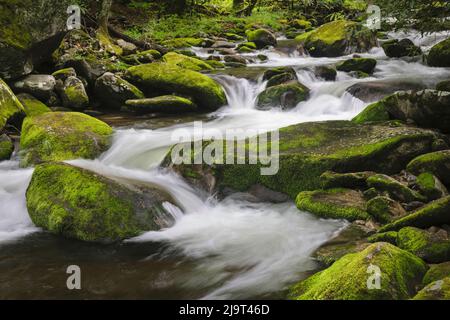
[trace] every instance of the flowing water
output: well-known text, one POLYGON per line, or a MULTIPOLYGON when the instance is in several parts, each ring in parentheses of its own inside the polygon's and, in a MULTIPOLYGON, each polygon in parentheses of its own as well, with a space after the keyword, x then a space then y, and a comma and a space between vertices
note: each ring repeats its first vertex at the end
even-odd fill
MULTIPOLYGON (((33 169, 19 169, 17 159, 0 163, 0 298, 146 298, 187 299, 272 298, 283 297, 283 291, 290 284, 303 278, 318 268, 310 255, 322 244, 335 235, 347 224, 343 221, 318 219, 307 213, 298 211, 292 202, 274 204, 258 202, 248 194, 238 193, 220 200, 187 184, 182 178, 158 166, 174 141, 172 135, 175 130, 183 129, 196 139, 193 122, 177 123, 160 128, 153 122, 142 121, 133 125, 117 129, 111 149, 94 161, 75 160, 70 163, 116 179, 126 179, 156 185, 170 193, 180 206, 166 206, 175 221, 172 227, 156 232, 148 232, 120 244, 108 245, 89 244, 50 235, 33 226, 26 209, 25 194, 33 169), (80 265, 82 272, 82 290, 69 291, 66 287, 66 267, 73 264, 80 265)), ((382 49, 377 48, 361 56, 377 58, 378 62, 376 72, 368 79, 355 79, 340 71, 336 82, 327 82, 316 78, 311 68, 318 65, 330 65, 347 58, 312 58, 281 50, 263 51, 269 58, 269 62, 250 64, 246 70, 257 77, 237 76, 228 71, 212 75, 225 89, 229 105, 205 117, 199 117, 205 129, 225 130, 235 128, 271 130, 302 122, 344 119, 350 119, 366 107, 370 101, 364 102, 345 91, 348 87, 361 82, 375 82, 406 81, 431 88, 439 81, 450 77, 450 70, 428 67, 417 61, 387 58, 382 49), (289 111, 274 110, 262 111, 255 109, 256 97, 267 85, 262 80, 262 69, 275 66, 294 66, 300 81, 311 89, 311 98, 289 111)), ((407 36, 427 50, 446 35, 423 37, 412 33, 407 36)), ((400 34, 391 34, 392 37, 406 37, 400 34)))

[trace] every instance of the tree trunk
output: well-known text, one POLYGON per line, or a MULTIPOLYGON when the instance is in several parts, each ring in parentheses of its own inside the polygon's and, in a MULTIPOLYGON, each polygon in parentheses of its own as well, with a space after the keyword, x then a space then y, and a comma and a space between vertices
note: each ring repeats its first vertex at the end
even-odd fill
POLYGON ((110 11, 112 4, 112 0, 102 0, 102 3, 100 12, 98 16, 99 29, 107 34, 108 32, 108 23, 110 11))
POLYGON ((259 0, 250 0, 250 2, 246 7, 236 13, 239 15, 246 16, 250 16, 258 1, 259 0))

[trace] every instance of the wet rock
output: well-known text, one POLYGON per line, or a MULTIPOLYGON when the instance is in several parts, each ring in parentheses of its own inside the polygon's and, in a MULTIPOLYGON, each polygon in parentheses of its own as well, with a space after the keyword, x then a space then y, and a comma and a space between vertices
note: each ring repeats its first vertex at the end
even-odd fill
POLYGON ((14 150, 14 146, 13 142, 6 134, 2 134, 1 136, 0 134, 0 161, 9 160, 14 150))
POLYGON ((48 112, 52 112, 52 110, 46 105, 31 95, 26 93, 22 93, 17 95, 17 97, 21 103, 24 108, 26 116, 34 116, 42 114, 48 112))
POLYGON ((174 39, 166 40, 162 42, 162 45, 166 46, 166 47, 174 49, 183 48, 196 47, 200 47, 207 48, 212 46, 215 42, 214 40, 203 38, 176 38, 174 39))
POLYGON ((246 32, 247 38, 249 42, 254 42, 259 50, 267 46, 275 46, 277 45, 277 41, 275 36, 269 31, 265 29, 259 29, 255 30, 247 30, 246 32))
POLYGON ((359 253, 348 254, 336 261, 331 267, 312 276, 291 287, 289 296, 293 299, 300 300, 362 300, 407 299, 415 294, 415 287, 426 272, 426 265, 422 260, 407 252, 387 243, 380 242, 371 245, 359 253), (368 272, 371 266, 378 266, 382 271, 382 279, 379 290, 368 289, 368 272))
POLYGON ((197 72, 181 68, 180 67, 164 63, 153 63, 128 68, 125 78, 153 96, 159 94, 173 94, 186 95, 192 97, 195 103, 203 110, 215 110, 226 104, 226 96, 221 86, 215 81, 207 76, 197 72))
POLYGON ((137 236, 145 231, 156 230, 169 226, 170 216, 164 208, 163 203, 168 202, 174 203, 171 197, 164 192, 153 187, 132 185, 112 180, 87 170, 60 163, 47 163, 36 167, 26 194, 28 212, 34 224, 52 233, 84 241, 95 242, 113 242, 137 236))
POLYGON ((450 92, 450 80, 446 80, 446 81, 439 82, 436 87, 436 90, 441 91, 445 91, 450 92))
POLYGON ((9 123, 13 123, 17 122, 20 123, 24 116, 24 109, 22 105, 18 99, 7 84, 0 78, 0 131, 9 123))
POLYGON ((377 62, 375 59, 363 58, 353 58, 338 64, 336 68, 340 71, 349 72, 355 71, 356 72, 360 71, 368 74, 372 74, 375 69, 377 62))
POLYGON ((73 76, 69 76, 64 82, 59 80, 56 85, 56 89, 61 98, 64 107, 77 110, 81 110, 85 108, 89 105, 89 98, 85 89, 84 84, 79 78, 73 76))
POLYGON ((202 71, 211 70, 213 69, 210 65, 203 61, 199 59, 186 56, 187 55, 180 54, 173 52, 169 52, 163 56, 163 61, 170 65, 174 65, 182 68, 187 69, 194 71, 202 71))
POLYGON ((437 44, 431 49, 427 58, 428 64, 429 65, 433 67, 450 67, 450 38, 448 39, 443 41, 437 44))
POLYGON ((337 57, 356 52, 362 52, 367 51, 373 47, 377 46, 377 41, 376 34, 367 28, 355 22, 342 20, 327 23, 312 31, 302 34, 295 39, 314 57, 337 57))
POLYGON ((298 103, 306 100, 309 96, 309 89, 297 81, 290 81, 279 85, 273 86, 266 89, 258 95, 257 101, 257 105, 259 109, 263 109, 279 107, 283 109, 290 109, 296 107, 298 103))
POLYGON ((325 191, 307 191, 299 193, 296 199, 296 205, 299 210, 309 212, 322 218, 345 219, 350 221, 361 220, 366 220, 370 217, 366 210, 366 202, 361 192, 349 189, 330 189, 325 191))
POLYGON ((367 172, 345 173, 339 173, 328 171, 319 176, 322 183, 323 188, 327 189, 334 188, 352 188, 350 189, 359 188, 367 188, 367 184, 366 180, 371 176, 377 174, 374 172, 367 172))
POLYGON ((429 172, 436 176, 446 185, 450 185, 450 150, 445 150, 424 154, 419 156, 411 161, 407 166, 407 170, 412 173, 417 175, 429 172))
POLYGON ((382 48, 383 48, 387 56, 392 58, 411 57, 417 56, 422 54, 422 50, 418 47, 414 45, 414 44, 411 40, 406 38, 401 40, 400 41, 396 39, 388 41, 382 44, 382 48))
POLYGON ((189 99, 172 95, 150 98, 127 100, 125 109, 127 110, 141 114, 145 114, 158 112, 172 114, 170 113, 180 114, 178 113, 192 112, 197 110, 197 106, 189 99))
POLYGON ((421 90, 426 88, 423 84, 415 82, 408 82, 407 80, 399 82, 397 81, 386 81, 370 81, 358 83, 353 85, 349 87, 346 91, 357 98, 365 102, 371 102, 378 101, 398 91, 411 90, 421 90))
POLYGON ((444 197, 448 195, 448 190, 441 182, 437 177, 430 173, 422 173, 417 177, 417 181, 415 183, 416 187, 417 187, 421 194, 425 195, 429 201, 435 200, 444 197))
POLYGON ((210 47, 215 49, 218 48, 235 48, 236 46, 236 44, 232 42, 224 41, 217 41, 210 47))
POLYGON ((107 72, 97 79, 95 85, 95 93, 96 95, 102 103, 104 108, 119 109, 125 105, 126 100, 137 99, 141 99, 145 98, 144 94, 136 87, 127 81, 118 76, 117 76, 112 73, 107 72))
POLYGON ((47 161, 61 161, 81 158, 94 159, 109 148, 111 141, 112 129, 106 124, 101 121, 84 114, 73 112, 49 112, 37 116, 25 118, 23 123, 20 143, 21 151, 21 166, 27 166, 47 161))
POLYGON ((30 75, 18 81, 13 84, 13 89, 19 92, 28 93, 40 99, 47 100, 54 94, 55 84, 56 86, 56 81, 54 77, 50 75, 30 75))
POLYGON ((229 55, 224 57, 224 61, 229 63, 230 62, 239 63, 245 65, 247 64, 247 60, 244 57, 236 55, 229 55))
POLYGON ((367 212, 378 221, 382 223, 388 223, 395 219, 406 215, 407 213, 401 204, 387 197, 379 196, 372 199, 367 202, 367 212))
POLYGON ((450 260, 450 241, 447 232, 441 229, 442 232, 435 232, 435 233, 412 227, 404 227, 398 233, 397 245, 402 249, 412 253, 427 262, 432 263, 441 263, 450 260))
POLYGON ((337 76, 337 72, 335 68, 328 66, 317 66, 319 67, 315 67, 314 72, 316 76, 327 81, 335 81, 337 76))

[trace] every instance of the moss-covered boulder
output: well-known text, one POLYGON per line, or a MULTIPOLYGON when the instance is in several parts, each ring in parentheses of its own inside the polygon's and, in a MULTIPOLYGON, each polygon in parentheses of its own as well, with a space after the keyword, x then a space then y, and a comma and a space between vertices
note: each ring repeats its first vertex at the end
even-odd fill
POLYGON ((364 250, 358 253, 349 254, 336 261, 332 266, 293 286, 290 291, 289 297, 298 300, 364 300, 409 299, 415 292, 415 287, 426 272, 426 266, 424 262, 415 256, 388 243, 379 242, 371 245, 364 250), (370 275, 374 273, 372 266, 377 266, 380 270, 380 289, 369 288, 370 275))
POLYGON ((167 201, 172 202, 171 197, 165 193, 152 187, 127 185, 101 176, 95 173, 69 165, 60 163, 46 163, 36 167, 26 194, 28 212, 34 224, 52 233, 79 240, 97 242, 112 242, 136 236, 145 231, 156 230, 167 226, 164 222, 170 217, 163 208, 163 203, 167 201))
POLYGON ((269 87, 259 94, 257 100, 257 107, 260 109, 278 108, 287 109, 291 109, 297 106, 297 104, 306 100, 309 96, 309 89, 297 81, 290 81, 282 84, 269 87))
POLYGON ((302 211, 306 211, 323 218, 344 219, 351 221, 358 220, 365 220, 370 217, 366 210, 366 202, 361 192, 349 189, 330 189, 323 191, 306 191, 299 193, 296 199, 297 208, 302 211))
POLYGON ((64 81, 69 77, 71 76, 76 77, 77 75, 76 71, 74 68, 71 67, 67 68, 60 69, 51 74, 55 79, 57 81, 59 80, 64 81))
POLYGON ((269 31, 265 29, 258 29, 256 30, 247 30, 246 33, 247 38, 249 42, 254 42, 257 47, 261 49, 267 46, 275 46, 277 45, 277 41, 275 36, 269 31))
POLYGON ((395 219, 406 215, 405 209, 397 202, 387 197, 379 196, 372 199, 367 202, 367 212, 377 221, 382 223, 386 223, 390 222, 395 219))
POLYGON ((22 118, 24 114, 24 108, 18 99, 14 94, 7 84, 0 78, 0 132, 4 128, 7 123, 12 122, 19 118, 22 118))
POLYGON ((144 94, 135 86, 118 76, 113 74, 114 73, 107 72, 97 79, 95 85, 95 93, 98 98, 102 103, 102 108, 113 109, 119 109, 125 105, 126 100, 137 99, 141 99, 145 98, 144 94))
POLYGON ((375 69, 377 62, 375 59, 367 58, 353 58, 342 62, 338 64, 336 67, 338 71, 349 72, 356 71, 360 71, 368 74, 372 74, 375 69))
POLYGON ((335 81, 337 76, 337 72, 335 68, 330 66, 319 66, 314 68, 314 72, 317 77, 327 81, 335 81))
POLYGON ((360 52, 367 51, 377 45, 376 33, 363 26, 362 25, 352 21, 339 20, 333 22, 327 23, 312 31, 302 34, 296 38, 310 54, 315 57, 337 57, 356 52, 360 52))
POLYGON ((302 30, 309 29, 312 27, 312 23, 310 21, 303 19, 294 19, 290 24, 291 27, 302 30))
POLYGON ((225 94, 221 86, 215 81, 207 76, 197 72, 181 68, 180 67, 164 63, 153 63, 132 67, 127 70, 126 77, 131 82, 153 95, 160 94, 172 94, 172 93, 189 96, 193 98, 195 103, 202 109, 207 110, 215 110, 227 103, 225 94))
POLYGON ((439 151, 422 155, 412 160, 407 166, 407 170, 412 173, 418 175, 424 173, 431 173, 438 177, 445 185, 450 185, 450 150, 442 150, 444 151, 439 151))
POLYGON ((287 82, 292 81, 298 80, 298 78, 295 70, 291 67, 279 67, 275 68, 272 68, 265 71, 263 75, 263 80, 267 80, 268 81, 266 87, 267 88, 282 84, 287 82))
POLYGON ((406 216, 384 226, 379 231, 382 232, 394 230, 398 230, 402 228, 407 226, 411 226, 421 228, 425 228, 433 226, 439 226, 445 224, 450 224, 450 196, 448 196, 432 202, 418 210, 406 216))
POLYGON ((435 281, 445 279, 443 278, 450 277, 450 261, 438 264, 430 265, 430 267, 423 279, 422 282, 423 285, 427 285, 435 281))
POLYGON ((446 277, 446 278, 439 280, 429 284, 425 288, 418 292, 418 294, 412 300, 450 300, 450 277, 446 277))
MULTIPOLYGON (((164 162, 164 166, 169 166, 194 183, 207 185, 207 190, 215 190, 219 192, 227 188, 239 191, 247 191, 254 185, 259 184, 273 190, 288 194, 292 199, 296 198, 299 192, 321 189, 322 184, 320 177, 323 173, 329 170, 340 173, 360 171, 372 171, 393 174, 403 170, 408 162, 416 156, 434 148, 435 143, 441 136, 432 131, 413 127, 382 125, 358 125, 348 121, 327 121, 329 122, 306 123, 299 124, 284 128, 279 131, 279 157, 272 156, 268 153, 269 159, 273 159, 272 166, 274 172, 263 174, 261 170, 270 167, 271 162, 250 164, 243 159, 245 164, 240 164, 234 158, 232 163, 209 165, 196 165, 185 163, 175 165, 170 151, 164 162), (278 159, 278 166, 274 161, 278 159), (210 179, 211 175, 215 178, 210 179)), ((255 150, 257 146, 247 142, 246 149, 255 150)), ((263 157, 264 162, 268 159, 263 157)))
POLYGON ((376 189, 381 192, 387 192, 392 198, 403 202, 424 201, 426 200, 422 195, 415 191, 411 189, 406 185, 389 176, 381 174, 377 174, 372 176, 367 179, 368 186, 376 189))
POLYGON ((401 40, 395 39, 387 41, 382 44, 382 47, 388 57, 395 58, 399 58, 409 56, 407 57, 412 57, 417 56, 422 54, 422 50, 418 47, 409 39, 406 38, 401 40))
POLYGON ((49 112, 52 112, 52 110, 39 100, 37 99, 33 96, 29 94, 25 93, 22 93, 17 95, 17 97, 21 103, 24 108, 26 116, 34 116, 49 112))
POLYGON ((443 41, 437 44, 431 49, 427 58, 428 63, 430 66, 437 67, 450 67, 450 38, 448 39, 443 41))
POLYGON ((2 134, 1 136, 0 134, 0 161, 11 159, 10 158, 14 150, 14 145, 12 141, 6 134, 2 134))
POLYGON ((366 180, 371 176, 376 174, 374 172, 366 171, 367 172, 344 173, 339 173, 328 171, 323 173, 320 177, 322 184, 323 188, 327 189, 334 188, 366 188, 367 184, 366 180))
POLYGON ((425 261, 431 263, 441 263, 450 260, 450 241, 447 232, 441 229, 440 232, 433 233, 428 231, 412 227, 404 227, 398 233, 397 244, 400 248, 412 253, 421 258, 425 261))
POLYGON ((173 38, 175 39, 171 39, 163 41, 162 44, 163 45, 169 48, 174 49, 193 47, 209 47, 214 44, 214 41, 212 40, 201 38, 173 38))
POLYGON ((76 110, 82 110, 88 106, 90 101, 83 82, 78 78, 73 76, 69 76, 65 81, 57 81, 56 89, 61 98, 64 107, 76 110))
POLYGON ((429 201, 435 200, 444 197, 448 195, 448 190, 441 182, 437 177, 430 173, 423 173, 418 176, 416 181, 416 185, 421 194, 425 195, 429 201))
POLYGON ((13 89, 17 92, 22 92, 31 94, 36 97, 45 101, 49 100, 53 96, 55 95, 54 91, 56 83, 55 79, 52 75, 38 74, 31 74, 13 83, 13 89))
POLYGON ((129 64, 134 65, 144 64, 147 63, 151 63, 161 58, 161 54, 159 51, 152 49, 148 50, 147 50, 123 57, 122 56, 122 60, 129 64))
POLYGON ((378 233, 374 234, 367 238, 367 241, 372 243, 381 242, 386 242, 395 245, 397 245, 397 242, 398 232, 394 231, 387 231, 389 232, 378 233))
POLYGON ((0 30, 0 77, 7 79, 17 78, 32 72, 35 64, 38 64, 47 58, 58 45, 61 37, 67 29, 67 8, 74 2, 67 0, 56 1, 46 0, 5 0, 1 2, 0 19, 0 24, 2 27, 0 30))
POLYGON ((188 98, 180 97, 172 95, 168 95, 151 98, 139 99, 126 101, 125 109, 140 114, 154 113, 154 112, 171 114, 172 113, 176 114, 188 112, 192 112, 197 110, 197 106, 188 98))
POLYGON ((21 149, 21 165, 27 166, 47 161, 61 161, 79 158, 84 158, 91 159, 95 158, 108 149, 110 145, 110 140, 113 130, 108 125, 101 121, 84 114, 72 112, 52 112, 32 117, 26 117, 23 123, 20 143, 21 149))
POLYGON ((450 80, 445 80, 447 81, 442 81, 437 84, 436 86, 436 90, 441 91, 445 91, 450 92, 450 80))
POLYGON ((203 61, 199 59, 190 57, 182 54, 180 54, 173 52, 169 52, 163 56, 163 61, 169 64, 178 66, 179 67, 195 71, 204 71, 213 70, 213 69, 210 65, 203 61))

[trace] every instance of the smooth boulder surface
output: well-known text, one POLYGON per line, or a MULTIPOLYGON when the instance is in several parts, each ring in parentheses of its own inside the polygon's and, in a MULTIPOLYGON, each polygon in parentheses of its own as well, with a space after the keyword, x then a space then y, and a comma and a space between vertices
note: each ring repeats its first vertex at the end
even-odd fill
POLYGON ((401 40, 393 39, 395 40, 390 40, 382 44, 382 47, 388 57, 395 58, 408 57, 412 57, 417 56, 422 54, 421 48, 416 46, 411 40, 406 38, 401 40))
POLYGON ((55 78, 51 75, 43 75, 33 74, 15 82, 13 87, 17 92, 21 92, 28 93, 40 99, 47 100, 51 98, 54 94, 54 90, 55 88, 56 82, 55 78))
POLYGON ((275 46, 277 45, 277 41, 274 35, 269 31, 265 29, 258 29, 256 30, 248 30, 246 33, 248 41, 251 42, 255 43, 255 44, 259 50, 267 46, 275 46))
POLYGON ((309 96, 309 89, 298 81, 294 80, 295 81, 289 81, 285 83, 280 84, 269 87, 259 94, 257 100, 257 107, 260 109, 276 108, 277 107, 284 109, 291 109, 297 106, 297 104, 303 101, 306 101, 309 96))
POLYGON ((336 57, 357 52, 364 52, 369 50, 373 47, 377 46, 377 41, 375 33, 360 24, 352 21, 339 20, 333 22, 327 23, 312 31, 302 34, 295 39, 314 57, 336 57))
POLYGON ((103 122, 87 115, 81 113, 71 112, 52 112, 32 117, 26 117, 23 123, 20 143, 21 149, 21 166, 27 166, 47 161, 61 161, 80 158, 94 159, 109 148, 111 142, 112 128, 103 122))
POLYGON ((429 65, 433 67, 450 67, 450 38, 448 39, 443 41, 437 44, 431 49, 427 58, 428 62, 429 65))
POLYGON ((6 124, 12 121, 13 122, 18 118, 22 118, 25 112, 24 108, 18 99, 7 84, 0 78, 0 131, 4 128, 6 124))
POLYGON ((427 88, 423 84, 412 80, 405 79, 401 81, 395 80, 371 81, 357 83, 353 85, 346 89, 346 93, 347 92, 359 99, 365 102, 376 102, 399 91, 415 90, 419 91, 427 88))
POLYGON ((337 65, 337 70, 340 71, 348 72, 357 71, 363 72, 368 74, 372 74, 375 69, 377 62, 375 59, 363 58, 354 58, 347 60, 337 65))
POLYGON ((192 112, 197 110, 197 106, 189 99, 172 95, 171 95, 157 97, 141 99, 130 100, 126 101, 126 110, 128 110, 140 114, 144 114, 156 112, 166 113, 170 114, 173 113, 175 114, 187 112, 192 112))
POLYGON ((107 72, 97 79, 95 85, 95 93, 96 95, 102 103, 102 108, 119 109, 125 105, 125 101, 133 99, 141 99, 145 98, 144 94, 135 86, 118 76, 113 74, 114 73, 107 72))
POLYGON ((52 233, 80 240, 94 242, 113 242, 136 236, 145 231, 158 230, 163 227, 168 227, 166 221, 171 221, 163 206, 163 202, 172 202, 171 197, 164 192, 152 187, 127 185, 99 175, 93 172, 66 164, 58 163, 46 163, 36 167, 26 194, 28 212, 34 224, 52 233))
MULTIPOLYGON (((260 184, 272 190, 287 194, 294 200, 300 191, 318 190, 323 186, 320 177, 326 170, 341 173, 360 171, 372 171, 393 174, 399 172, 405 168, 406 164, 417 156, 433 149, 435 143, 441 136, 433 131, 410 127, 397 127, 386 125, 358 125, 348 121, 328 121, 322 122, 303 123, 284 128, 279 131, 279 170, 270 175, 261 175, 261 169, 270 165, 254 164, 238 164, 235 160, 234 164, 214 164, 214 170, 206 164, 200 165, 187 164, 173 165, 170 152, 167 156, 163 164, 172 167, 192 183, 205 186, 205 190, 215 190, 219 192, 225 188, 230 188, 237 191, 248 191, 253 185, 260 184)), ((245 148, 257 148, 248 143, 245 148)))
POLYGON ((126 74, 126 78, 143 90, 153 95, 170 94, 178 94, 190 96, 199 107, 204 110, 216 110, 227 103, 225 94, 221 86, 215 81, 207 76, 200 73, 164 63, 152 63, 129 68, 126 74))
POLYGON ((49 107, 33 96, 29 94, 23 93, 17 95, 17 97, 21 103, 24 108, 26 116, 34 116, 49 112, 53 112, 52 111, 49 107))
POLYGON ((414 295, 415 287, 426 272, 426 265, 421 259, 388 243, 379 242, 371 245, 359 253, 348 254, 338 260, 330 267, 300 282, 292 287, 290 291, 290 298, 297 300, 374 300, 397 299, 407 299, 414 295), (379 267, 381 272, 380 289, 368 289, 369 275, 368 271, 371 265, 379 267))

